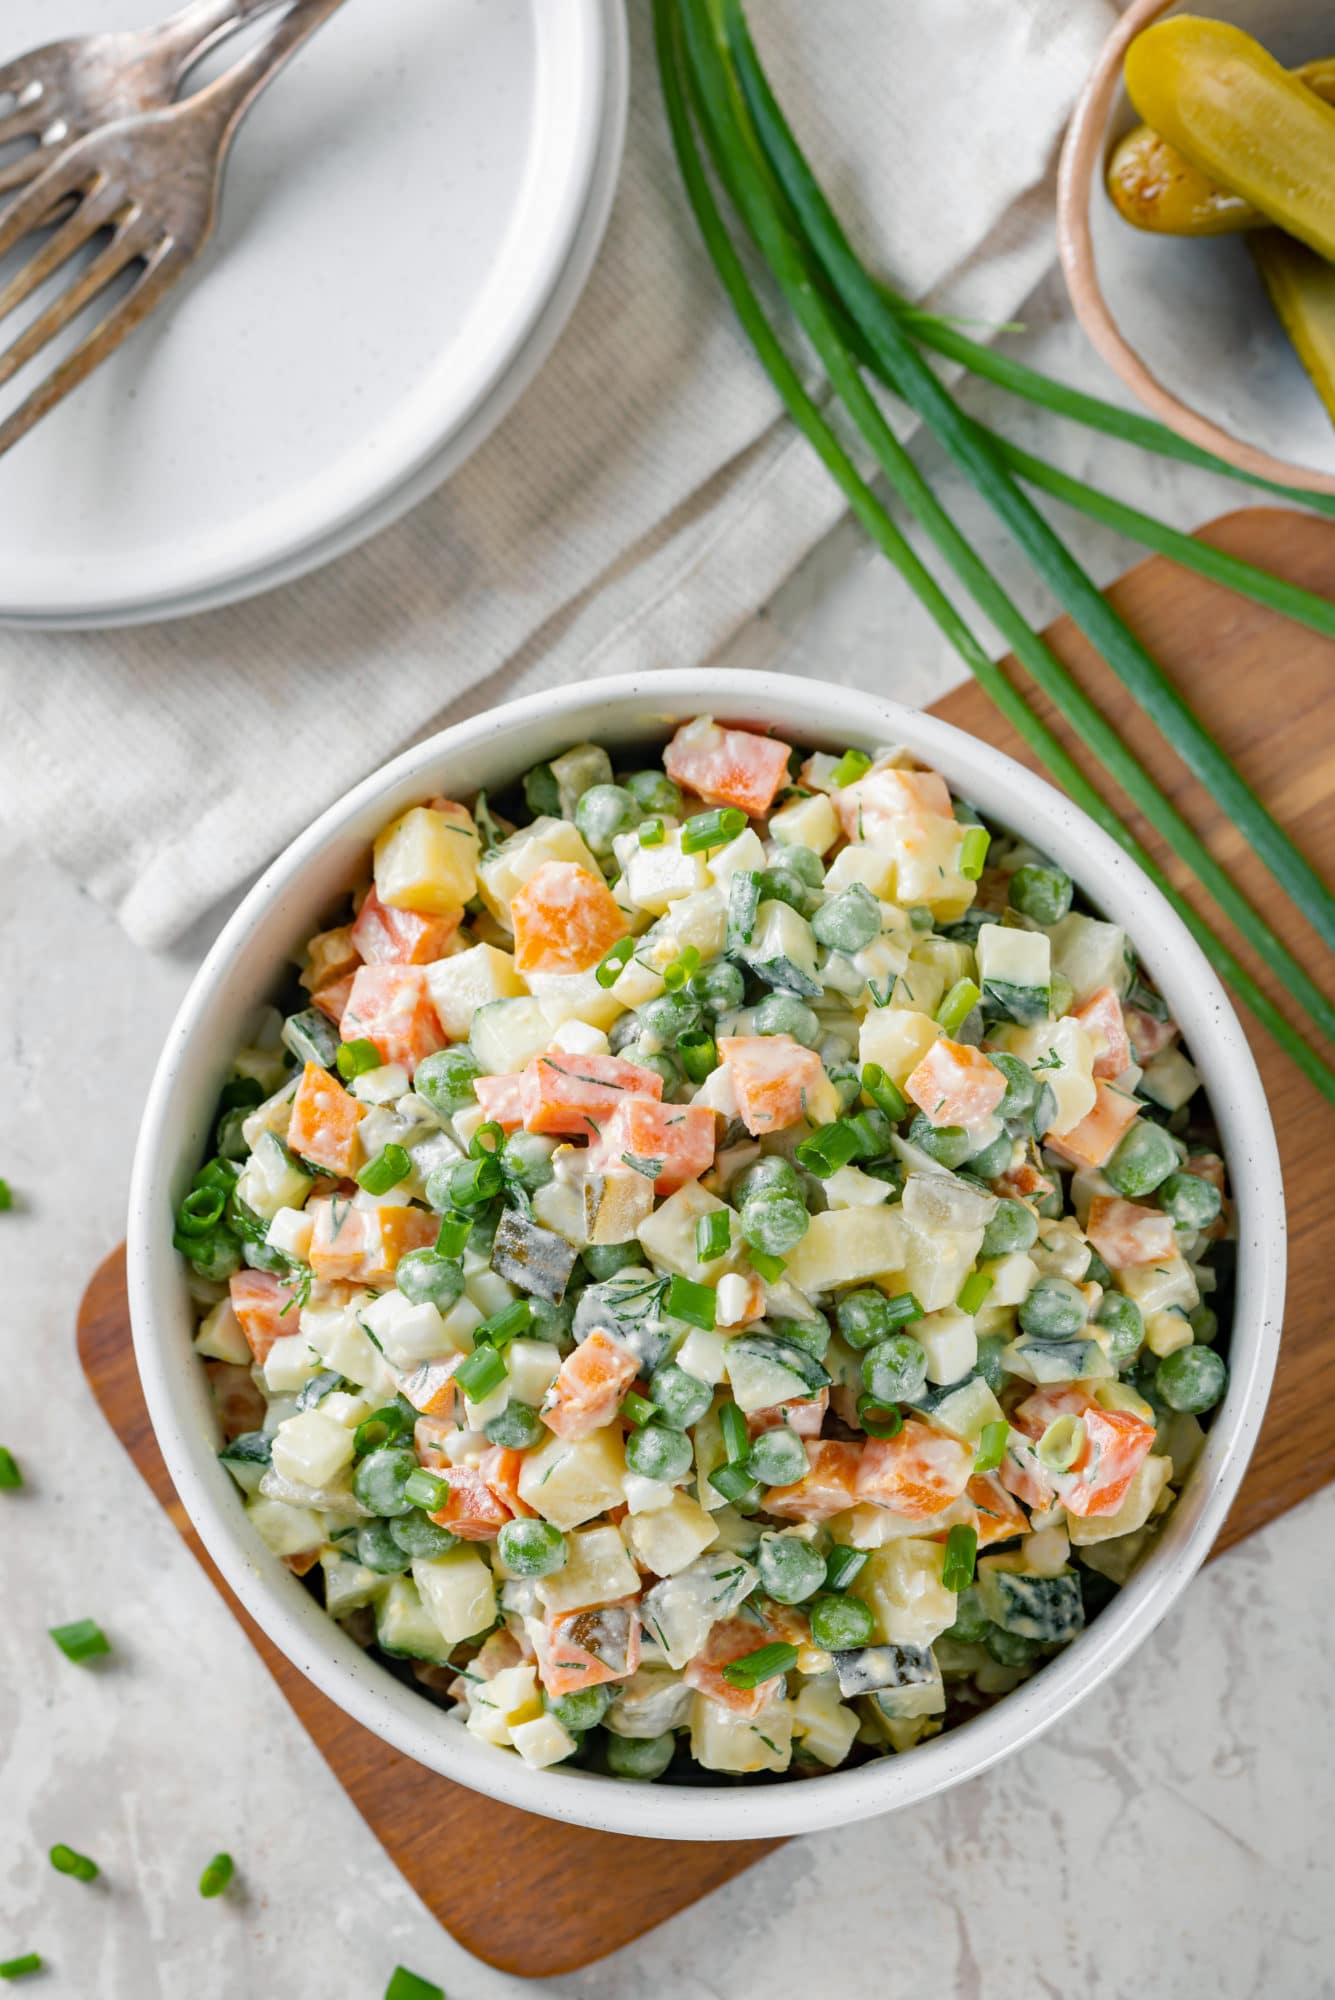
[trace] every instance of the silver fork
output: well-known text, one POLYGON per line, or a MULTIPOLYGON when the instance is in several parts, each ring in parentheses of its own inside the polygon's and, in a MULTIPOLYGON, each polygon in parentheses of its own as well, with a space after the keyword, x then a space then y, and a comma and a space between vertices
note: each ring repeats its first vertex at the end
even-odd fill
POLYGON ((66 146, 102 126, 174 102, 186 73, 225 35, 278 4, 278 0, 196 0, 163 23, 144 29, 92 34, 65 39, 37 48, 0 67, 0 101, 13 100, 0 118, 0 148, 21 140, 35 141, 0 168, 0 194, 33 180, 66 146))
POLYGON ((110 238, 0 354, 0 387, 7 383, 133 265, 142 270, 75 346, 0 424, 0 456, 71 392, 143 322, 196 259, 215 229, 225 164, 239 123, 262 90, 344 0, 295 0, 264 41, 209 85, 177 104, 129 117, 90 133, 62 152, 0 212, 0 260, 62 210, 62 219, 0 290, 0 321, 16 310, 98 235, 110 230, 110 238))

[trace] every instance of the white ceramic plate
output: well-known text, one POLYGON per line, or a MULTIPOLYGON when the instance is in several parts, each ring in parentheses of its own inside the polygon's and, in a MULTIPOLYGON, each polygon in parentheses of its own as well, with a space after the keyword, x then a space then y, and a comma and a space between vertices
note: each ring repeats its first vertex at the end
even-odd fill
POLYGON ((550 1818, 663 1839, 738 1839, 812 1832, 914 1803, 978 1772, 1029 1741, 1105 1680, 1169 1609, 1207 1553, 1241 1482, 1261 1421, 1276 1356, 1284 1292, 1284 1209, 1279 1164, 1263 1090, 1243 1034, 1216 977, 1180 921, 1130 859, 1064 797, 989 746, 942 723, 858 692, 780 676, 702 669, 578 684, 479 715, 414 747, 338 802, 266 871, 210 952, 168 1036, 146 1107, 129 1200, 129 1278, 136 1356, 158 1442, 182 1502, 226 1580, 272 1641, 337 1704, 395 1748, 459 1783, 550 1818), (1210 1093, 1234 1184, 1238 1237, 1238 1276, 1228 1392, 1184 1490, 1148 1561, 1086 1632, 1036 1676, 985 1713, 913 1751, 808 1781, 732 1786, 644 1786, 562 1768, 532 1772, 516 1757, 492 1750, 362 1652, 250 1529, 230 1477, 216 1458, 216 1425, 206 1380, 189 1344, 193 1323, 182 1262, 171 1247, 173 1209, 197 1167, 243 1020, 279 990, 297 946, 345 897, 376 831, 405 806, 442 788, 454 797, 499 784, 570 743, 592 737, 614 748, 664 740, 678 721, 705 710, 735 722, 774 726, 788 740, 835 750, 901 741, 942 772, 953 789, 1066 865, 1096 906, 1127 929, 1182 1029, 1210 1093))
MULTIPOLYGON (((163 314, 0 465, 0 617, 40 624, 107 623, 203 608, 300 572, 373 531, 442 478, 494 423, 550 345, 553 295, 573 304, 572 266, 587 271, 593 194, 607 182, 608 132, 619 145, 625 87, 607 0, 350 0, 261 101, 242 129, 228 179, 220 233, 196 276, 163 314)), ((51 36, 50 0, 10 0, 4 27, 6 50, 51 36)), ((127 25, 143 12, 121 0, 67 0, 61 30, 127 25)))

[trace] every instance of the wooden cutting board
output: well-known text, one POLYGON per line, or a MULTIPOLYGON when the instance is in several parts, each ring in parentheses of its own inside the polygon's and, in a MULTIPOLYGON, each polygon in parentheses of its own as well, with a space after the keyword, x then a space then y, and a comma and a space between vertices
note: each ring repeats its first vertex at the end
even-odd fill
MULTIPOLYGON (((152 1435, 133 1360, 121 1249, 95 1274, 78 1315, 78 1352, 96 1398, 124 1446, 265 1661, 305 1727, 389 1855, 440 1921, 466 1948, 505 1972, 536 1977, 572 1971, 620 1947, 748 1867, 778 1843, 689 1844, 623 1839, 538 1819, 466 1792, 387 1748, 328 1701, 265 1639, 218 1576, 176 1497, 152 1435), (485 1854, 504 1856, 504 1866, 488 1875, 477 1864, 485 1854), (615 1896, 590 1892, 615 1876, 615 1896), (528 1893, 516 1900, 512 1884, 522 1878, 528 1893)), ((1127 574, 1109 595, 1170 672, 1277 816, 1328 878, 1335 874, 1335 647, 1155 557, 1127 574)), ((1289 1294, 1281 1361, 1265 1424, 1244 1490, 1216 1546, 1222 1550, 1335 1477, 1335 1344, 1325 1335, 1329 1218, 1335 1199, 1335 1113, 1248 1020, 1275 1117, 1284 1163, 1290 1222, 1289 1294)), ((1151 770, 1317 976, 1330 973, 1320 945, 1296 917, 1278 910, 1266 878, 1212 804, 1145 725, 1108 672, 1064 619, 1048 633, 1058 653, 1100 701, 1151 770)), ((1251 508, 1202 530, 1204 538, 1335 599, 1335 526, 1286 512, 1251 508)), ((938 703, 935 713, 1029 763, 1031 757, 972 684, 938 703)), ((1131 816, 1131 824, 1162 859, 1162 844, 1131 816)), ((1253 968, 1282 1003, 1284 995, 1264 968, 1253 968)), ((1106 786, 1106 796, 1126 818, 1127 802, 1106 786)))

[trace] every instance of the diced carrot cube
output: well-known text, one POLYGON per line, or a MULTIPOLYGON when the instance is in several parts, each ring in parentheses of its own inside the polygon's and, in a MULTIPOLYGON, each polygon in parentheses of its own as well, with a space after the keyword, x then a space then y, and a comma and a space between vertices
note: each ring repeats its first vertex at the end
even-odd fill
POLYGON ((300 976, 300 983, 313 994, 320 988, 355 972, 361 959, 349 926, 345 925, 316 934, 307 944, 307 964, 300 976))
POLYGON ((446 1450, 447 1441, 457 1434, 458 1426, 452 1420, 436 1415, 423 1415, 414 1426, 414 1447, 420 1463, 430 1469, 439 1470, 448 1468, 449 1460, 446 1450))
POLYGON ((612 946, 628 933, 628 921, 603 880, 575 862, 545 861, 510 901, 515 939, 514 961, 516 972, 578 973, 595 966, 612 946))
POLYGON ((1027 1517, 995 1473, 972 1475, 965 1489, 966 1496, 975 1509, 979 1549, 1007 1540, 1027 1530, 1029 1525, 1027 1517))
POLYGON ((850 839, 866 838, 892 818, 926 816, 952 818, 952 802, 947 784, 936 772, 883 767, 830 794, 845 835, 850 839))
POLYGON ((554 1698, 585 1688, 628 1678, 638 1669, 640 1654, 640 1623, 636 1601, 628 1598, 612 1605, 560 1613, 548 1620, 537 1637, 538 1672, 545 1691, 554 1698))
POLYGON ((294 1098, 287 1140, 292 1151, 338 1177, 351 1176, 361 1151, 358 1128, 366 1108, 357 1102, 328 1071, 313 1062, 307 1062, 294 1098))
POLYGON ((1122 1012, 1134 1060, 1143 1066, 1174 1043, 1180 1032, 1177 1024, 1170 1020, 1162 1020, 1146 1011, 1133 1007, 1125 1007, 1122 1012))
POLYGON ((716 1622, 701 1650, 685 1667, 682 1678, 688 1686, 737 1714, 753 1720, 774 1696, 778 1676, 773 1676, 753 1689, 735 1687, 723 1677, 723 1668, 757 1650, 771 1639, 771 1633, 748 1619, 732 1618, 716 1622))
POLYGON ((439 1233, 439 1219, 419 1208, 396 1205, 361 1207, 339 1198, 308 1202, 314 1228, 310 1259, 312 1269, 318 1279, 384 1287, 392 1284, 398 1262, 408 1251, 433 1246, 439 1233))
POLYGON ((1017 1199, 1036 1200, 1054 1192, 1054 1182, 1028 1160, 1022 1160, 1017 1166, 1010 1168, 992 1183, 998 1193, 1017 1199))
POLYGON ((350 935, 361 959, 368 963, 393 962, 425 965, 446 956, 462 920, 462 909, 442 914, 384 906, 373 887, 364 901, 350 935))
POLYGON ((249 1367, 207 1359, 204 1364, 214 1404, 225 1440, 229 1442, 236 1437, 262 1428, 267 1410, 265 1397, 254 1381, 249 1367))
POLYGON ((429 1516, 436 1524, 448 1528, 465 1541, 492 1541, 502 1526, 513 1517, 511 1510, 488 1483, 481 1468, 470 1466, 449 1466, 444 1474, 448 1482, 448 1495, 443 1505, 429 1516))
POLYGON ((724 728, 704 717, 680 727, 664 752, 664 768, 677 783, 714 806, 733 806, 756 818, 767 814, 778 790, 785 781, 792 747, 774 738, 739 729, 724 728))
POLYGON ((819 1438, 823 1422, 829 1404, 830 1390, 824 1387, 817 1395, 748 1412, 746 1418, 749 1435, 753 1438, 764 1432, 786 1426, 802 1438, 819 1438))
POLYGON ((1126 1130, 1135 1120, 1140 1107, 1134 1098, 1111 1087, 1101 1079, 1095 1082, 1096 1100, 1094 1107, 1084 1119, 1071 1130, 1060 1136, 1049 1134, 1043 1141, 1049 1148, 1077 1166, 1096 1168, 1106 1163, 1126 1130))
POLYGON ((312 1004, 317 1007, 337 1026, 341 1025, 351 995, 355 974, 347 972, 312 991, 312 1004))
POLYGON ((658 1167, 653 1183, 658 1194, 670 1194, 705 1172, 713 1164, 717 1134, 716 1114, 706 1106, 665 1104, 650 1098, 633 1097, 621 1100, 601 1134, 599 1153, 606 1166, 629 1165, 648 1176, 652 1167, 658 1167))
POLYGON ((663 1080, 657 1072, 614 1056, 595 1053, 576 1055, 557 1051, 534 1058, 522 1075, 523 1124, 529 1133, 586 1137, 597 1135, 628 1094, 661 1100, 663 1080))
POLYGON ((1111 987, 1103 987, 1093 994, 1074 1013, 1074 1018, 1086 1028, 1094 1048, 1093 1074, 1097 1078, 1115 1080, 1131 1063, 1131 1047, 1119 997, 1111 987))
POLYGON ((615 1342, 602 1328, 596 1328, 563 1361, 541 1409, 542 1421, 557 1435, 569 1441, 581 1439, 611 1423, 625 1393, 637 1375, 639 1364, 635 1357, 615 1342))
POLYGON ((430 999, 423 967, 390 963, 363 965, 355 974, 348 1003, 339 1026, 344 1040, 367 1039, 374 1043, 385 1063, 400 1063, 412 1074, 420 1062, 443 1047, 446 1041, 430 999))
POLYGON ((495 1498, 506 1507, 512 1517, 531 1517, 535 1510, 522 1500, 518 1490, 518 1478, 524 1462, 524 1454, 518 1450, 494 1445, 483 1457, 479 1466, 484 1481, 495 1498))
POLYGON ((806 1443, 809 1470, 803 1478, 789 1486, 770 1489, 765 1496, 765 1511, 780 1517, 808 1521, 822 1521, 853 1507, 857 1496, 859 1465, 864 1447, 856 1443, 834 1440, 817 1440, 806 1443))
POLYGON ((1042 1391, 1020 1403, 1013 1415, 1014 1426, 1036 1442, 1058 1415, 1075 1415, 1084 1425, 1083 1449, 1069 1470, 1049 1475, 1052 1491, 1068 1512, 1079 1517, 1107 1516, 1118 1510, 1137 1471, 1154 1446, 1155 1429, 1130 1411, 1105 1410, 1088 1391, 1076 1384, 1063 1389, 1042 1391))
POLYGON ((1012 1428, 998 1476, 1004 1488, 1029 1508, 1039 1512, 1046 1511, 1054 1502, 1056 1497, 1050 1474, 1038 1459, 1035 1441, 1016 1428, 1012 1428))
POLYGON ((1175 1234, 1172 1219, 1164 1212, 1115 1197, 1096 1196, 1091 1202, 1085 1226, 1085 1235, 1104 1262, 1114 1271, 1171 1257, 1175 1248, 1175 1234))
POLYGON ((978 1127, 992 1116, 1005 1094, 1007 1084, 1001 1072, 980 1049, 943 1038, 932 1044, 906 1080, 904 1091, 934 1126, 978 1127))
POLYGON ((735 1092, 739 1115, 750 1133, 756 1137, 784 1129, 801 1119, 824 1079, 823 1066, 817 1053, 802 1046, 786 1033, 767 1036, 724 1037, 719 1040, 719 1054, 728 1069, 735 1092))
POLYGON ((423 1362, 396 1378, 398 1391, 411 1405, 425 1416, 447 1418, 456 1416, 459 1397, 454 1377, 466 1357, 460 1353, 437 1360, 423 1362))
POLYGON ((922 1518, 939 1512, 965 1491, 972 1470, 973 1452, 960 1441, 910 1417, 892 1439, 872 1439, 863 1447, 856 1482, 856 1498, 911 1518, 922 1518))
POLYGON ((488 1121, 500 1124, 507 1133, 517 1129, 523 1124, 523 1077, 518 1074, 477 1077, 474 1085, 476 1097, 488 1121))
POLYGON ((233 1273, 229 1281, 231 1304, 256 1361, 262 1364, 276 1340, 298 1331, 298 1315, 290 1309, 294 1295, 293 1286, 270 1273, 246 1268, 233 1273))

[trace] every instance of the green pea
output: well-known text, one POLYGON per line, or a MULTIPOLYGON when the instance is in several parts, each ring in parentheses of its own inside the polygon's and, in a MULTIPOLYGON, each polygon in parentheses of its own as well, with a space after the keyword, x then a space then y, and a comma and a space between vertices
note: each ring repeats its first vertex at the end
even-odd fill
POLYGON ((768 995, 756 1006, 754 1018, 755 1030, 759 1035, 774 1035, 787 1034, 806 1048, 814 1048, 821 1038, 822 1030, 820 1021, 812 1008, 795 996, 776 992, 768 995))
POLYGON ((1026 863, 1011 875, 1009 898, 1012 908, 1043 926, 1054 925, 1070 911, 1073 894, 1073 883, 1070 876, 1054 867, 1026 863))
POLYGON ((358 1463, 353 1478, 353 1493, 358 1502, 374 1515, 386 1518, 407 1515, 413 1504, 404 1496, 403 1487, 418 1465, 415 1452, 406 1446, 385 1446, 366 1454, 358 1463))
POLYGON ((1188 1172, 1170 1172, 1157 1189, 1159 1206, 1171 1216, 1176 1226, 1185 1230, 1195 1231, 1207 1228, 1219 1215, 1222 1203, 1220 1192, 1211 1182, 1188 1172))
POLYGON ((736 1012, 744 1004, 745 982, 742 972, 727 959, 719 959, 703 967, 691 977, 687 988, 711 1020, 736 1012))
POLYGON ((561 1305, 531 1295, 529 1299, 530 1313, 529 1338, 565 1348, 571 1339, 578 1267, 561 1305))
POLYGON ((1033 1286, 1018 1310, 1019 1322, 1024 1331, 1038 1338, 1062 1340, 1070 1338, 1080 1332, 1086 1322, 1087 1313, 1085 1297, 1071 1281, 1056 1276, 1042 1276, 1033 1286))
POLYGON ((899 1322, 884 1294, 873 1287, 863 1287, 845 1293, 839 1298, 836 1308, 836 1319, 839 1331, 847 1345, 857 1350, 868 1349, 891 1336, 899 1322))
POLYGON ((357 1561, 378 1574, 391 1575, 403 1573, 409 1567, 412 1557, 399 1543, 392 1533, 392 1524, 385 1520, 377 1520, 358 1527, 355 1543, 357 1561))
POLYGON ((519 1130, 509 1135, 505 1141, 502 1153, 502 1164, 506 1179, 532 1193, 551 1182, 554 1177, 550 1147, 541 1137, 519 1130))
POLYGON ((1107 1350, 1110 1361, 1120 1370, 1136 1357, 1144 1340, 1143 1314, 1135 1301, 1118 1292, 1110 1290, 1104 1293, 1094 1315, 1095 1323, 1108 1332, 1107 1350))
POLYGON ((903 1401, 911 1402, 923 1392, 927 1377, 927 1357, 920 1343, 908 1333, 898 1332, 873 1346, 864 1354, 861 1365, 862 1378, 866 1391, 879 1404, 885 1406, 903 1401))
POLYGON ((953 1126, 934 1126, 926 1114, 920 1113, 913 1118, 907 1135, 909 1142, 943 1166, 952 1171, 964 1165, 969 1158, 973 1143, 969 1134, 964 1128, 953 1126))
POLYGON ((1172 1410, 1199 1415, 1212 1408, 1221 1400, 1227 1387, 1228 1371, 1223 1359, 1210 1347, 1193 1345, 1179 1349, 1161 1360, 1156 1371, 1156 1385, 1160 1395, 1172 1410))
POLYGON ((809 1616, 813 1642, 824 1650, 834 1652, 866 1646, 872 1635, 875 1620, 870 1608, 858 1598, 836 1594, 822 1594, 813 1602, 809 1616))
POLYGON ((568 1731, 578 1734, 600 1725, 614 1697, 615 1689, 605 1684, 576 1690, 557 1698, 547 1698, 546 1707, 568 1731))
POLYGON ((991 1142, 969 1158, 967 1163, 969 1172, 984 1181, 994 1180, 1009 1169, 1014 1151, 1014 1139, 1004 1131, 991 1142))
POLYGON ((797 1197, 762 1190, 743 1203, 740 1213, 741 1234, 748 1244, 767 1255, 782 1257, 803 1239, 810 1225, 810 1218, 804 1202, 797 1197))
POLYGON ((680 816, 683 808, 682 793, 674 781, 662 770, 644 770, 627 775, 622 782, 624 787, 646 814, 680 816))
POLYGON ((689 1373, 674 1362, 668 1362, 655 1371, 650 1381, 650 1398, 658 1408, 660 1420, 683 1432, 700 1420, 710 1408, 713 1400, 713 1387, 689 1373))
POLYGON ((514 1575, 522 1577, 542 1577, 560 1570, 568 1559, 564 1536, 554 1525, 537 1518, 523 1518, 504 1523, 498 1533, 498 1548, 504 1564, 514 1575))
POLYGON ((637 828, 643 817, 642 809, 630 789, 616 784, 600 784, 592 787, 581 796, 576 806, 574 817, 576 828, 595 857, 604 859, 611 855, 615 838, 637 828))
POLYGON ((805 1477, 810 1467, 802 1439, 786 1425, 759 1434, 753 1443, 745 1461, 746 1469, 753 1479, 766 1487, 780 1487, 793 1484, 805 1477))
POLYGON ((436 1523, 419 1510, 415 1509, 407 1515, 393 1519, 388 1525, 390 1534, 397 1545, 412 1559, 437 1557, 457 1544, 460 1538, 451 1530, 436 1523))
POLYGON ((428 1056, 416 1069, 413 1080, 414 1092, 425 1099, 440 1116, 450 1117, 476 1100, 475 1081, 484 1072, 468 1045, 457 1045, 428 1056))
POLYGON ((1139 1118, 1129 1126, 1103 1169, 1104 1175, 1117 1193, 1132 1199, 1148 1194, 1160 1186, 1178 1168, 1179 1154, 1171 1136, 1160 1126, 1147 1119, 1139 1118))
POLYGON ((643 1004, 638 1010, 638 1017, 643 1030, 671 1047, 681 1034, 699 1029, 704 1021, 700 1003, 686 990, 675 992, 666 992, 643 1004))
POLYGON ((825 873, 825 862, 812 848, 800 843, 782 846, 772 865, 790 871, 808 888, 821 889, 825 873))
POLYGON ((625 1440, 625 1457, 628 1468, 634 1473, 644 1478, 671 1483, 684 1478, 693 1461, 693 1451, 690 1439, 679 1429, 651 1422, 641 1428, 630 1432, 625 1440))
POLYGON ((549 1434, 536 1409, 531 1405, 512 1399, 501 1412, 485 1426, 485 1434, 491 1443, 508 1449, 527 1450, 541 1443, 549 1434))
POLYGON ((675 1737, 669 1732, 651 1738, 626 1737, 608 1731, 605 1744, 608 1770, 616 1776, 627 1779, 650 1782, 662 1776, 672 1761, 675 1751, 675 1737))
POLYGON ((430 1303, 443 1312, 448 1311, 464 1291, 464 1274, 461 1261, 447 1257, 433 1249, 421 1249, 405 1254, 400 1260, 394 1275, 398 1290, 413 1304, 430 1303))
POLYGON ((1003 1196, 999 1201, 994 1214, 985 1226, 981 1254, 985 1259, 1029 1250, 1038 1237, 1038 1220, 1029 1206, 1018 1199, 1003 1196))
POLYGON ((1192 1328, 1195 1341, 1200 1344, 1208 1346, 1217 1337, 1219 1329, 1218 1316, 1211 1307, 1202 1303, 1188 1314, 1188 1321, 1192 1328))
POLYGON ((812 930, 818 942, 830 949, 852 955, 868 946, 881 932, 881 914, 877 899, 863 883, 855 882, 825 902, 812 918, 812 930))
POLYGON ((638 1241, 632 1239, 621 1243, 611 1244, 589 1244, 581 1252, 581 1258, 594 1282, 604 1282, 623 1269, 644 1265, 644 1253, 638 1241))
POLYGON ((756 1562, 762 1587, 777 1603, 796 1604, 814 1595, 825 1582, 825 1561, 810 1544, 788 1535, 766 1534, 761 1537, 756 1562))
POLYGON ((1090 1245, 1090 1260, 1085 1275, 1087 1280, 1098 1283, 1106 1289, 1112 1286, 1112 1274, 1109 1268, 1097 1251, 1090 1245))
POLYGON ((781 1154, 764 1155, 739 1174, 730 1191, 734 1200, 740 1207, 760 1192, 779 1194, 801 1198, 802 1186, 796 1170, 790 1161, 781 1154))

